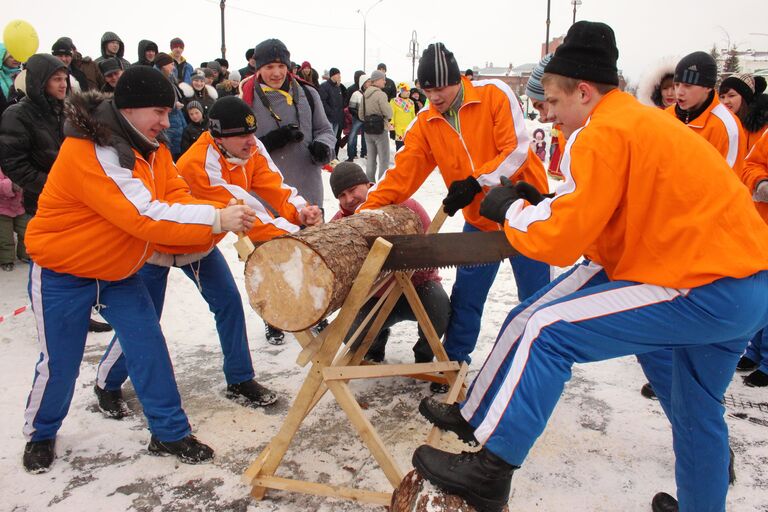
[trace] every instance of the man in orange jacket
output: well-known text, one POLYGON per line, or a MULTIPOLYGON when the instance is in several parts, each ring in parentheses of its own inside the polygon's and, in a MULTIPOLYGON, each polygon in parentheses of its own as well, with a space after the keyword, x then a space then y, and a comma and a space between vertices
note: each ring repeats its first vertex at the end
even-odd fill
POLYGON ((699 51, 685 56, 677 65, 675 70, 674 81, 677 104, 667 108, 666 111, 676 117, 712 144, 723 156, 730 167, 739 173, 746 153, 746 139, 739 119, 721 103, 714 89, 717 79, 717 65, 714 59, 707 53, 699 51))
MULTIPOLYGON (((253 241, 265 241, 277 236, 298 231, 300 224, 311 225, 321 221, 321 212, 317 206, 308 206, 293 188, 283 184, 282 177, 261 144, 255 137, 256 123, 252 110, 239 98, 230 96, 216 102, 210 110, 210 132, 204 132, 197 141, 177 162, 177 167, 188 184, 194 197, 225 205, 234 200, 242 200, 256 212, 256 219, 249 235, 253 241), (249 191, 255 192, 283 215, 275 218, 249 191)), ((168 275, 171 266, 179 267, 195 283, 214 314, 224 360, 223 368, 227 384, 226 396, 248 406, 268 406, 277 401, 277 395, 254 380, 254 371, 247 338, 242 300, 226 260, 216 246, 196 254, 177 254, 185 248, 161 247, 139 271, 160 317, 162 313, 168 275)), ((109 418, 120 419, 130 413, 121 394, 121 387, 129 375, 118 338, 114 337, 103 356, 99 365, 95 390, 99 400, 99 408, 109 418)))
POLYGON ((724 512, 728 480, 728 436, 721 401, 749 336, 768 322, 768 227, 757 214, 747 191, 714 148, 669 115, 638 103, 632 96, 618 90, 617 50, 612 29, 605 24, 581 21, 573 25, 545 70, 543 82, 551 113, 570 135, 561 168, 566 178, 553 197, 545 198, 525 182, 489 190, 480 208, 481 215, 503 224, 509 243, 527 256, 559 266, 571 265, 584 255, 585 259, 510 312, 492 350, 461 405, 440 404, 428 397, 419 408, 435 424, 484 445, 478 453, 456 455, 423 445, 412 456, 416 469, 433 483, 489 511, 500 511, 509 498, 512 475, 522 464, 552 413, 575 364, 673 348, 673 373, 659 376, 673 392, 666 411, 672 424, 679 503, 664 492, 653 497, 653 511, 724 512))
MULTIPOLYGON (((441 43, 430 45, 421 57, 418 70, 419 81, 429 100, 429 108, 422 109, 403 137, 404 146, 395 154, 395 164, 370 191, 367 200, 359 209, 377 208, 390 204, 399 204, 411 197, 434 169, 438 168, 449 190, 444 202, 444 209, 451 216, 461 209, 466 222, 464 231, 493 231, 499 229, 499 224, 479 216, 479 206, 486 190, 499 184, 500 177, 527 181, 544 193, 548 190, 546 175, 540 159, 532 152, 523 114, 516 96, 506 84, 498 80, 470 81, 462 76, 453 54, 441 43)), ((484 304, 499 267, 498 264, 458 268, 451 296, 451 316, 445 337, 444 346, 451 360, 469 362, 477 341, 484 304)), ((550 267, 546 264, 521 255, 511 259, 520 301, 524 301, 550 281, 550 267)))
POLYGON ((174 89, 158 70, 140 66, 128 69, 119 80, 112 100, 96 94, 74 98, 64 142, 41 195, 37 214, 29 225, 25 241, 31 258, 29 291, 38 328, 41 351, 25 413, 24 434, 28 440, 23 455, 24 468, 31 473, 47 472, 55 456, 55 438, 71 402, 85 344, 91 306, 96 306, 115 329, 126 355, 128 372, 145 413, 152 436, 149 446, 150 454, 175 454, 182 462, 197 463, 213 458, 213 450, 195 439, 181 404, 168 352, 155 309, 143 281, 135 274, 160 245, 183 246, 186 253, 211 249, 219 232, 250 230, 256 215, 249 206, 229 206, 225 208, 192 197, 184 180, 179 176, 160 133, 169 126, 168 115, 175 103, 174 89))

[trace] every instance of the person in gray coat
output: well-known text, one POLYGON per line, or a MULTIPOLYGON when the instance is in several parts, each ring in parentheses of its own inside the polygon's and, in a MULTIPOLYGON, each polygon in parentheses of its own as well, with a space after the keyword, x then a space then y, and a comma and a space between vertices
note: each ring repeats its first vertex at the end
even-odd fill
POLYGON ((381 89, 385 86, 386 76, 382 71, 376 70, 370 75, 370 85, 365 89, 358 113, 360 120, 364 122, 364 135, 367 147, 366 173, 370 181, 375 182, 389 168, 390 146, 389 133, 393 112, 386 93, 381 89), (366 119, 372 116, 380 116, 380 132, 374 124, 366 125, 366 119), (377 159, 378 161, 378 173, 377 170, 377 159))
POLYGON ((310 203, 322 207, 323 198, 322 167, 333 159, 336 140, 331 124, 326 116, 320 96, 313 87, 300 83, 288 70, 291 55, 285 45, 278 39, 268 39, 255 46, 253 57, 255 61, 256 73, 241 84, 243 100, 253 108, 257 121, 256 136, 262 141, 273 160, 282 173, 285 183, 297 189, 298 193, 310 203))

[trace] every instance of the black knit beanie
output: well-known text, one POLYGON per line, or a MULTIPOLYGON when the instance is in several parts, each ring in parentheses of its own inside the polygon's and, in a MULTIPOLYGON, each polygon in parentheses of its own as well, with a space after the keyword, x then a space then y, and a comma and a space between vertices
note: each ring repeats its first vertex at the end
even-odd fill
POLYGON ((702 51, 698 51, 685 56, 677 65, 675 70, 674 81, 686 84, 695 85, 710 88, 714 88, 716 83, 718 74, 717 65, 715 59, 707 53, 702 51))
POLYGON ((174 108, 176 100, 176 94, 173 86, 167 78, 157 69, 146 66, 131 66, 123 73, 115 86, 114 101, 117 108, 169 107, 174 108))
POLYGON ((460 83, 461 77, 461 73, 458 65, 453 53, 446 49, 443 43, 435 43, 429 45, 420 58, 417 75, 420 84, 422 88, 427 89, 444 87, 460 83))
POLYGON ((545 73, 550 73, 572 78, 605 84, 618 85, 619 81, 618 77, 617 62, 619 54, 614 33, 610 26, 600 22, 580 21, 571 26, 566 35, 563 44, 558 47, 551 59, 544 69, 545 73))
POLYGON ((258 44, 254 49, 253 57, 256 62, 255 67, 257 69, 274 62, 285 64, 287 67, 290 63, 290 54, 287 48, 283 42, 277 39, 268 39, 258 44))
POLYGON ((370 181, 361 167, 357 164, 353 162, 341 162, 334 167, 330 177, 330 185, 335 198, 337 198, 346 190, 357 185, 370 183, 370 181))
POLYGON ((256 118, 251 108, 241 98, 234 96, 226 96, 216 101, 211 107, 208 112, 209 120, 209 128, 213 136, 223 138, 253 133, 257 130, 256 118))
POLYGON ((52 46, 51 51, 52 55, 73 55, 73 47, 71 43, 65 40, 67 38, 59 38, 52 46))
POLYGON ((162 52, 157 53, 154 61, 154 65, 158 67, 158 68, 174 62, 172 57, 166 53, 162 52))
POLYGON ((759 90, 759 84, 755 77, 749 74, 740 74, 736 75, 732 75, 721 82, 719 89, 719 94, 723 94, 732 89, 742 96, 747 104, 752 102, 753 99, 756 94, 760 95, 765 88, 763 85, 762 90, 759 90))

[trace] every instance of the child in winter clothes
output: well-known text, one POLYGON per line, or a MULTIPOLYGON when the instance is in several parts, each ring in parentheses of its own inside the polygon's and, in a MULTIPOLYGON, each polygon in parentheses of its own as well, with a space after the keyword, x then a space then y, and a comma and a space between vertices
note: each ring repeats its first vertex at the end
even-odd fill
POLYGON ((536 154, 540 159, 543 163, 546 159, 546 141, 544 140, 545 136, 544 130, 538 127, 533 133, 533 139, 531 142, 531 147, 536 154))
POLYGON ((409 98, 410 94, 410 89, 406 83, 400 83, 398 86, 398 96, 389 101, 393 111, 392 124, 394 126, 396 150, 399 150, 404 144, 403 140, 406 130, 416 115, 416 110, 413 101, 409 98))
POLYGON ((182 155, 200 136, 200 135, 208 129, 208 119, 204 112, 204 107, 200 102, 193 100, 188 103, 186 107, 187 117, 191 120, 186 126, 182 135, 181 146, 182 155))
POLYGON ((22 190, 3 174, 0 168, 0 267, 4 271, 13 271, 15 258, 26 261, 28 257, 24 245, 24 236, 26 229, 26 218, 22 201, 22 190), (18 242, 14 243, 14 231, 18 237, 18 242))

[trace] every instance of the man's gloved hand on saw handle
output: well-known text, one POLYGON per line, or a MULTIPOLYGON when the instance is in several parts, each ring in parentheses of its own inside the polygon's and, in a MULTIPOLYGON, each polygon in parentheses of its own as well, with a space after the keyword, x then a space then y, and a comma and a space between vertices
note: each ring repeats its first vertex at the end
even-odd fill
POLYGON ((479 213, 483 216, 500 224, 504 223, 507 211, 512 204, 518 199, 524 199, 535 206, 546 197, 553 197, 553 194, 542 194, 532 185, 523 181, 513 184, 507 177, 501 177, 501 186, 490 189, 481 203, 479 213))

